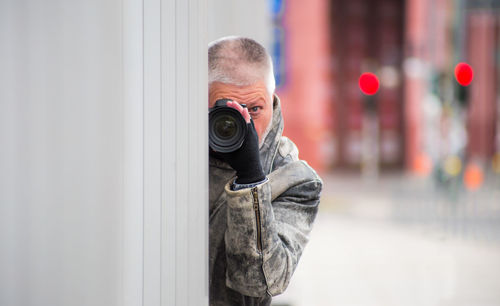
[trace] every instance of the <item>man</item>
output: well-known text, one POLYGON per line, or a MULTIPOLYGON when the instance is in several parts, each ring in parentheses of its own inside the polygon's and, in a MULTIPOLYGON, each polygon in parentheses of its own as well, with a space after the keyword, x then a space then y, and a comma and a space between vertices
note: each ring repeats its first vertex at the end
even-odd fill
POLYGON ((240 111, 247 123, 248 131, 242 147, 233 153, 220 153, 210 150, 210 233, 209 259, 210 285, 210 305, 270 305, 272 296, 282 293, 288 284, 308 239, 318 208, 322 181, 312 168, 298 158, 298 150, 290 140, 282 136, 283 126, 280 102, 274 91, 275 86, 271 58, 261 45, 249 38, 227 37, 211 43, 209 47, 209 107, 213 107, 216 101, 223 98, 232 100, 227 105, 240 111), (239 104, 247 104, 245 108, 239 104))

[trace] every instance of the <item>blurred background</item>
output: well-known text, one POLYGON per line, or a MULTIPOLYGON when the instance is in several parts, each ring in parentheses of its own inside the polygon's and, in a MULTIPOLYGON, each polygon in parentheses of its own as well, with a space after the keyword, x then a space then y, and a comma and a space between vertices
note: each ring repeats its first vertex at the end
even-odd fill
POLYGON ((282 100, 286 135, 298 145, 301 157, 321 173, 325 183, 319 215, 308 247, 287 292, 275 299, 274 305, 500 305, 500 141, 500 0, 474 0, 272 0, 251 2, 215 0, 209 12, 209 40, 226 35, 251 36, 264 44, 273 56, 278 94, 282 100), (378 92, 370 96, 362 94, 358 81, 363 72, 375 73, 381 83, 378 92), (461 62, 469 64, 473 71, 473 78, 468 86, 459 85, 455 76, 455 66, 461 62))

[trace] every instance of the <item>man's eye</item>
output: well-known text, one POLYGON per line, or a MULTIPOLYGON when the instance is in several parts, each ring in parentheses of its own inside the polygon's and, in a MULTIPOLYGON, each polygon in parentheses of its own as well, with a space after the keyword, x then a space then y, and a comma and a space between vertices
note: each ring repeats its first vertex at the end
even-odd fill
POLYGON ((259 109, 259 107, 257 106, 250 108, 250 111, 253 112, 257 112, 259 109))

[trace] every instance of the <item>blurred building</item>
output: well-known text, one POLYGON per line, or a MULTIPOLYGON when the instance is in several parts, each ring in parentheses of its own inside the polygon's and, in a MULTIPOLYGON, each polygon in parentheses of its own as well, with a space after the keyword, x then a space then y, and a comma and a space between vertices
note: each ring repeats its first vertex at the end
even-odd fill
POLYGON ((278 93, 284 102, 285 133, 299 145, 302 157, 320 170, 336 168, 362 169, 365 155, 375 154, 377 167, 384 169, 405 169, 413 173, 427 174, 448 156, 457 156, 464 161, 475 160, 486 166, 500 149, 498 72, 499 68, 499 1, 432 0, 338 0, 284 1, 274 0, 270 6, 273 23, 273 34, 271 46, 277 68, 278 93), (363 95, 358 86, 358 79, 362 72, 374 72, 380 80, 380 88, 377 94, 370 98, 363 95), (460 87, 454 78, 454 66, 460 62, 469 63, 474 71, 474 79, 468 87, 460 87), (375 145, 366 145, 366 136, 376 137, 375 145), (365 120, 375 112, 375 121, 365 120))

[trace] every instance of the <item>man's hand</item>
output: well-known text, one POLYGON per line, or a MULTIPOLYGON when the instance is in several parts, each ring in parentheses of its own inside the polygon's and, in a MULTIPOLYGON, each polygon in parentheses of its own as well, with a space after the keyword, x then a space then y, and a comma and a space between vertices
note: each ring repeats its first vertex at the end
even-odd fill
POLYGON ((252 120, 247 108, 242 107, 240 104, 234 101, 228 101, 226 105, 239 111, 242 115, 247 123, 247 133, 245 136, 245 140, 240 148, 234 152, 228 153, 211 152, 212 155, 227 162, 236 172, 237 178, 235 183, 242 184, 246 184, 259 182, 265 179, 265 175, 260 162, 259 145, 259 139, 252 120))
POLYGON ((231 107, 239 111, 242 115, 247 123, 247 124, 250 123, 251 119, 251 117, 249 113, 247 108, 240 105, 238 102, 234 101, 227 101, 226 104, 229 107, 231 107))

